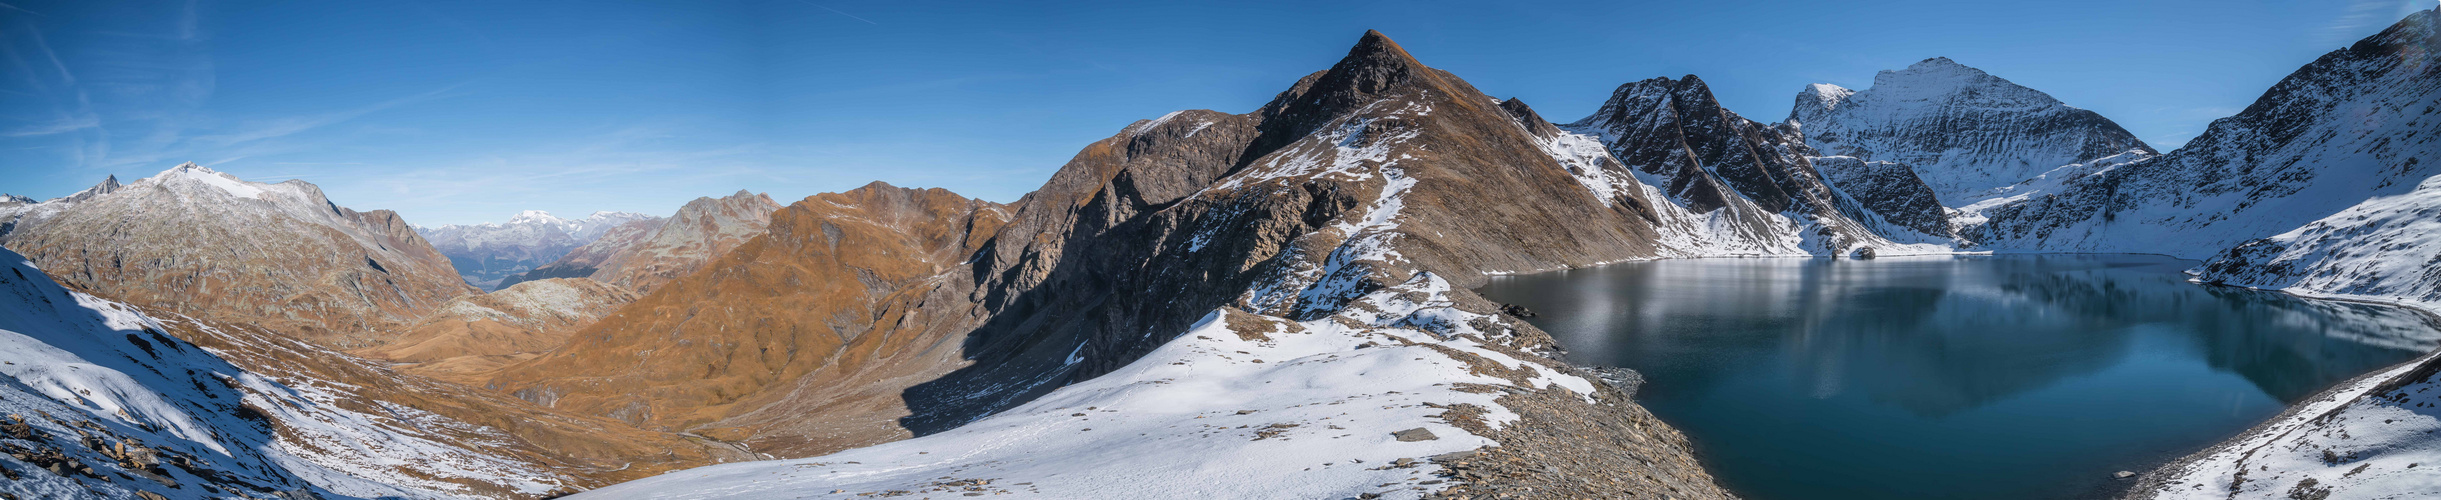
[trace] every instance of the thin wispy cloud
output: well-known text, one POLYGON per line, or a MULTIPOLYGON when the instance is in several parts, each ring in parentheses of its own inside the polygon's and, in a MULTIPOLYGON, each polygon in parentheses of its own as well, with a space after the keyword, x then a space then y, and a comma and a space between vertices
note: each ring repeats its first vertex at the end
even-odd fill
POLYGON ((2418 10, 2433 7, 2433 2, 2429 0, 2356 0, 2345 8, 2340 15, 2324 26, 2316 36, 2316 44, 2321 45, 2337 45, 2350 43, 2367 35, 2369 30, 2389 25, 2418 10))
POLYGON ((39 30, 28 30, 27 35, 63 82, 67 85, 72 86, 76 84, 76 79, 73 73, 51 47, 39 30))
POLYGON ((199 4, 199 0, 188 0, 184 5, 176 26, 176 32, 180 40, 197 41, 203 37, 199 4))
POLYGON ((879 25, 879 23, 835 9, 808 1, 800 0, 802 2, 815 7, 859 21, 874 25, 879 25))
POLYGON ((377 112, 402 106, 441 98, 464 84, 455 84, 435 90, 357 108, 316 115, 284 117, 253 122, 235 131, 194 137, 191 141, 204 146, 231 146, 292 135, 345 122, 377 112))
POLYGON ((19 7, 5 3, 0 3, 0 9, 4 9, 39 16, 44 16, 41 13, 19 7))
POLYGON ((63 117, 55 121, 12 129, 0 132, 0 137, 28 137, 58 134, 72 132, 99 127, 100 123, 98 116, 88 114, 80 116, 63 117))

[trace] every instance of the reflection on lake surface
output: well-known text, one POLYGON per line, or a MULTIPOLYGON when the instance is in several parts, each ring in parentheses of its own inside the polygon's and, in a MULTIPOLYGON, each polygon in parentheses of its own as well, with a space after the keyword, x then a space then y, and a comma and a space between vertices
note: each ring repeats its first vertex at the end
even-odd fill
POLYGON ((2194 262, 2138 254, 1880 259, 1700 259, 1634 263, 1534 275, 1493 278, 1479 293, 1539 312, 1531 321, 1561 341, 1573 362, 1634 368, 1647 376, 1638 400, 1695 439, 1700 455, 1725 486, 1754 499, 1913 498, 2043 499, 2108 496, 2127 486, 2110 472, 2137 471, 2224 439, 2341 380, 2409 359, 2441 337, 2424 316, 2405 310, 2187 283, 2182 272, 2194 262))

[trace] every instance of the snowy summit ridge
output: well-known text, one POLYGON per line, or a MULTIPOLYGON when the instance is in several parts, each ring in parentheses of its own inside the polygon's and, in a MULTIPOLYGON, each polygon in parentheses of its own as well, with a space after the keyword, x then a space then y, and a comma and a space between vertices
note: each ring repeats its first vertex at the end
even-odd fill
POLYGON ((2151 155, 2153 150, 2124 129, 2096 113, 2066 105, 2051 96, 1940 56, 1917 62, 1904 69, 1878 72, 1870 89, 1852 90, 1828 84, 1811 84, 1799 93, 1788 121, 1803 132, 1807 143, 1824 154, 1911 165, 1947 206, 1962 206, 1996 196, 2023 194, 2024 189, 2011 189, 2056 169, 2122 154, 2151 155))

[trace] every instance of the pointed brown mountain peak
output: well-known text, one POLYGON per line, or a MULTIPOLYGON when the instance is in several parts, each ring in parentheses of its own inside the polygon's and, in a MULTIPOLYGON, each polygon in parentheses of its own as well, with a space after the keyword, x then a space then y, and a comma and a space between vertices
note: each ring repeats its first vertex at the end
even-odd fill
POLYGON ((1455 96, 1477 94, 1473 89, 1454 77, 1425 66, 1396 43, 1377 31, 1368 31, 1348 53, 1330 69, 1308 75, 1287 91, 1282 92, 1255 114, 1263 118, 1262 132, 1244 159, 1254 159, 1276 147, 1283 146, 1348 113, 1386 99, 1448 99, 1455 96))
POLYGON ((1394 83, 1390 78, 1402 78, 1424 66, 1397 43, 1378 31, 1368 30, 1343 60, 1333 67, 1333 72, 1351 72, 1359 76, 1361 81, 1370 81, 1386 85, 1394 83), (1380 76, 1380 79, 1366 79, 1367 76, 1380 76))
POLYGON ((1378 93, 1407 84, 1423 73, 1426 67, 1395 42, 1378 31, 1368 30, 1346 56, 1333 67, 1325 77, 1325 81, 1338 80, 1325 88, 1350 90, 1366 94, 1378 93))

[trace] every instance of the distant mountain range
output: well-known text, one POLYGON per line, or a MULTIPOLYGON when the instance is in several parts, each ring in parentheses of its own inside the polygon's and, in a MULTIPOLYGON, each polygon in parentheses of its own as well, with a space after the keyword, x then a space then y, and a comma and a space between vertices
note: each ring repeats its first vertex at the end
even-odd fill
POLYGON ((660 219, 656 216, 623 212, 596 212, 583 219, 562 219, 542 211, 529 210, 520 213, 506 222, 469 225, 448 225, 435 228, 416 227, 416 231, 451 261, 460 274, 471 284, 487 289, 505 288, 503 281, 558 259, 577 247, 594 242, 612 228, 629 222, 660 219))
POLYGON ((691 273, 706 262, 765 232, 771 213, 781 207, 766 195, 741 191, 723 198, 702 197, 692 200, 667 219, 656 217, 635 219, 607 229, 599 237, 547 263, 501 281, 501 288, 536 279, 585 277, 645 292, 664 282, 691 273))
MULTIPOLYGON (((213 494, 511 498, 587 489, 579 498, 1024 494, 1048 498, 1488 496, 1732 498, 1695 461, 1690 442, 1631 400, 1620 375, 1557 362, 1551 337, 1470 290, 1488 277, 1646 259, 1717 256, 1873 257, 1971 252, 2148 252, 2204 259, 2197 280, 2441 309, 2441 268, 2431 215, 2441 171, 2441 14, 2428 10, 2292 72, 2249 107, 2177 150, 2159 152, 2100 115, 1943 57, 1882 73, 1863 91, 1818 84, 1799 89, 1787 120, 1758 122, 1723 108, 1696 75, 1626 82, 1586 117, 1556 124, 1519 99, 1497 99, 1370 31, 1334 66, 1304 76, 1251 113, 1184 110, 1133 123, 1082 150, 1035 191, 1008 205, 880 183, 783 204, 751 192, 695 200, 670 217, 600 213, 578 222, 529 211, 507 223, 412 229, 394 213, 341 208, 308 182, 251 183, 192 164, 54 200, 0 199, 0 331, 9 361, 0 406, 22 415, 0 425, 12 495, 194 498, 213 494)), ((2427 408, 2441 363, 2428 358, 2352 383, 2253 432, 2146 476, 2136 497, 2270 498, 2425 491, 2438 453, 2427 408)))

